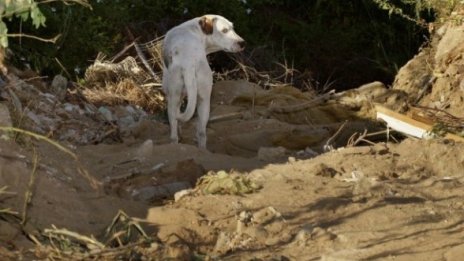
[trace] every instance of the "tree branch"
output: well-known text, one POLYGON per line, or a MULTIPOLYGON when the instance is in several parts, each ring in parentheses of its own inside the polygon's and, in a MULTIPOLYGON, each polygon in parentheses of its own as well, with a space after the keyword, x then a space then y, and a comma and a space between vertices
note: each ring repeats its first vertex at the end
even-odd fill
POLYGON ((45 42, 56 43, 56 42, 59 38, 62 35, 60 34, 52 38, 46 39, 47 38, 42 38, 37 36, 20 33, 18 34, 6 34, 7 37, 22 37, 29 38, 45 42))

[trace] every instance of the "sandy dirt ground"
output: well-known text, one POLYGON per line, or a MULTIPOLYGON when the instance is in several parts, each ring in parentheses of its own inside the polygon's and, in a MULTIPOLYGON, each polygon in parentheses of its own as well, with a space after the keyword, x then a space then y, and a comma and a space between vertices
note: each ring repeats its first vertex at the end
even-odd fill
MULTIPOLYGON (((168 124, 147 120, 120 143, 77 146, 64 143, 77 156, 77 160, 48 143, 34 141, 36 149, 7 138, 0 140, 0 184, 13 194, 5 194, 1 200, 2 208, 9 207, 19 215, 2 215, 0 221, 0 254, 6 260, 46 258, 51 256, 35 250, 35 245, 26 235, 36 235, 48 228, 54 227, 100 238, 119 210, 137 219, 147 234, 156 239, 156 244, 145 257, 154 259, 171 258, 175 260, 447 260, 460 260, 464 254, 464 194, 462 187, 464 180, 464 144, 441 140, 422 140, 406 139, 397 143, 360 144, 355 147, 339 148, 323 154, 321 145, 341 126, 331 127, 330 123, 348 120, 356 122, 360 110, 321 114, 328 105, 317 108, 317 116, 309 123, 291 123, 302 116, 267 115, 269 107, 256 105, 253 111, 241 94, 256 87, 242 81, 217 84, 213 98, 212 116, 239 112, 242 117, 213 121, 208 127, 209 151, 196 149, 194 138, 194 121, 183 125, 183 144, 168 144, 168 124), (246 177, 260 188, 253 192, 241 195, 190 193, 174 202, 173 195, 177 191, 194 187, 197 179, 209 172, 222 170, 246 177), (33 194, 24 212, 24 204, 27 191, 33 194), (21 219, 27 221, 25 226, 20 226, 21 219), (312 150, 303 150, 311 144, 312 150), (323 137, 320 142, 313 137, 323 137)), ((306 99, 303 94, 298 93, 299 99, 306 99)))

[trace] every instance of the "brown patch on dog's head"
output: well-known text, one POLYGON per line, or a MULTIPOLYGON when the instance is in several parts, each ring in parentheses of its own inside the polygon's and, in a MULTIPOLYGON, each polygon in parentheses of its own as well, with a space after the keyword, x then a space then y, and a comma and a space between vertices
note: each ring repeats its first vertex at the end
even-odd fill
POLYGON ((201 30, 202 28, 203 33, 207 35, 211 35, 213 32, 213 25, 215 18, 210 18, 206 16, 204 16, 200 18, 199 23, 201 30))

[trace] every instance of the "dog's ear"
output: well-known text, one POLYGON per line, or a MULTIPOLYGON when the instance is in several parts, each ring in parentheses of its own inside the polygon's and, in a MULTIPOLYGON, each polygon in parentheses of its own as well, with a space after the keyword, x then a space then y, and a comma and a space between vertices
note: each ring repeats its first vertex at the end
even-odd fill
POLYGON ((200 18, 199 23, 201 30, 202 28, 203 33, 207 35, 211 35, 213 32, 213 25, 216 18, 211 19, 206 16, 204 16, 200 18))

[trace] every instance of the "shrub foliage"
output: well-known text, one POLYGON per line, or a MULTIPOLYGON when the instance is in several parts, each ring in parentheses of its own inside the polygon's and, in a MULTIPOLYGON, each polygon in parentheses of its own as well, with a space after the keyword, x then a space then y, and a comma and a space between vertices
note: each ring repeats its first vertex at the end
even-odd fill
POLYGON ((233 21, 237 30, 248 42, 249 50, 257 50, 257 65, 264 69, 273 65, 273 61, 286 61, 300 71, 306 71, 321 83, 335 81, 338 88, 349 88, 373 80, 390 81, 398 68, 417 52, 418 47, 426 40, 427 32, 422 22, 434 19, 437 10, 451 9, 459 0, 391 0, 248 0, 223 1, 211 0, 186 1, 178 0, 93 0, 91 9, 76 5, 65 5, 52 1, 37 8, 38 0, 22 0, 16 1, 33 4, 25 12, 7 16, 6 5, 14 1, 0 0, 0 13, 2 17, 0 24, 0 42, 5 43, 6 28, 11 32, 32 33, 46 38, 61 34, 61 36, 55 45, 24 38, 10 38, 10 47, 14 53, 18 64, 24 64, 24 59, 32 68, 46 74, 57 74, 63 69, 56 61, 60 61, 71 74, 80 75, 96 56, 99 51, 111 57, 131 41, 126 31, 130 30, 141 42, 150 40, 165 33, 171 27, 185 20, 207 13, 215 13, 223 15, 233 21), (24 23, 26 16, 32 18, 32 23, 24 23), (38 27, 44 24, 46 16, 46 27, 38 27))

